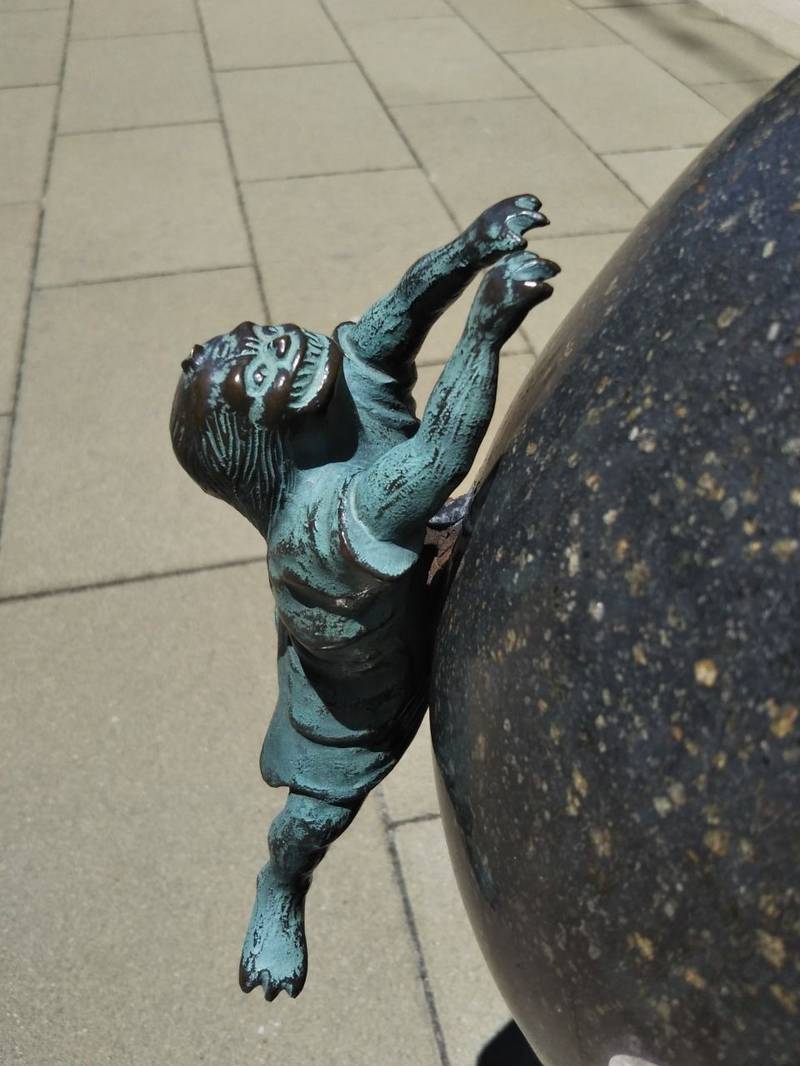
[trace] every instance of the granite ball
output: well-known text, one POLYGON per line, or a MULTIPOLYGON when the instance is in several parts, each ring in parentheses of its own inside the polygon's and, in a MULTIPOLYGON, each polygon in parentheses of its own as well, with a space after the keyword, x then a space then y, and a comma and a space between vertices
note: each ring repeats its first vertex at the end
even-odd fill
POLYGON ((607 1066, 618 1055, 661 1066, 796 1066, 800 1059, 800 802, 800 68, 722 134, 649 212, 553 337, 515 402, 483 471, 437 635, 431 718, 440 799, 454 868, 479 943, 516 1020, 545 1066, 607 1066))

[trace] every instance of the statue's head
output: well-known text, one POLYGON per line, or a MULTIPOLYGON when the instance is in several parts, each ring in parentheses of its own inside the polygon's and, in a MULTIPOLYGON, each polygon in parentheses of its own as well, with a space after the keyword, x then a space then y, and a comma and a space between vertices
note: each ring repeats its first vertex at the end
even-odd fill
POLYGON ((289 424, 326 407, 341 367, 342 352, 330 338, 293 325, 261 326, 246 321, 232 331, 195 347, 182 364, 182 374, 175 393, 170 423, 173 448, 182 466, 205 491, 232 504, 263 530, 284 476, 282 438, 289 424))

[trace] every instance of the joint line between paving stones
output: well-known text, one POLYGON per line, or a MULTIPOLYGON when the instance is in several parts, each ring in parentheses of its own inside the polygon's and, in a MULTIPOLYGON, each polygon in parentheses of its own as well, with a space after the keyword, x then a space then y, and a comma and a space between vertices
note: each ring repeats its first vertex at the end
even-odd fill
POLYGON ((120 40, 132 38, 143 38, 159 36, 196 35, 200 36, 200 31, 197 29, 186 30, 146 31, 140 31, 128 33, 95 34, 83 35, 71 38, 74 42, 79 43, 85 41, 120 40))
POLYGON ((462 227, 455 214, 431 178, 418 153, 386 103, 351 46, 344 32, 329 10, 327 0, 319 0, 319 5, 347 50, 360 73, 378 101, 384 113, 414 160, 418 169, 425 177, 431 189, 455 227, 457 233, 462 231, 462 227))
MULTIPOLYGON (((706 88, 713 86, 749 84, 754 84, 766 81, 771 82, 773 86, 778 84, 787 75, 783 75, 779 78, 767 77, 761 77, 741 79, 734 81, 718 81, 697 83, 697 85, 706 88)), ((650 6, 666 6, 664 3, 650 6)), ((795 58, 787 53, 786 53, 791 60, 795 58)), ((779 51, 783 51, 776 48, 778 46, 770 45, 779 51)), ((760 41, 765 39, 758 38, 760 41)), ((692 86, 686 86, 691 88, 692 86)))
POLYGON ((255 243, 246 208, 241 184, 239 180, 227 125, 224 114, 218 80, 213 64, 207 32, 200 8, 199 0, 192 0, 197 21, 221 126, 221 130, 241 218, 245 232, 253 268, 260 293, 265 324, 270 321, 270 313, 262 271, 256 252, 255 243))
POLYGON ((376 796, 386 836, 387 847, 393 872, 400 895, 405 918, 416 959, 417 968, 431 1022, 434 1039, 439 1056, 441 1066, 452 1066, 447 1050, 445 1039, 423 951, 396 844, 383 793, 379 789, 376 796))
POLYGON ((209 572, 263 564, 263 556, 259 556, 189 568, 176 569, 160 572, 153 572, 127 577, 71 586, 66 586, 30 592, 0 596, 0 606, 87 592, 98 591, 178 577, 192 576, 209 572))
POLYGON ((26 350, 29 332, 34 290, 34 282, 38 268, 44 224, 46 196, 49 188, 63 87, 68 47, 70 40, 73 15, 74 0, 69 0, 62 52, 60 62, 57 89, 55 97, 46 157, 33 254, 31 260, 28 289, 23 318, 23 325, 17 351, 17 369, 7 443, 7 451, 0 498, 0 550, 2 550, 2 538, 7 502, 9 493, 15 433, 26 350))
POLYGON ((177 122, 147 123, 134 125, 78 130, 70 130, 58 131, 57 137, 62 138, 90 135, 98 135, 121 132, 131 132, 139 130, 144 130, 203 125, 221 125, 219 117, 209 119, 200 119, 177 122))
MULTIPOLYGON (((718 84, 736 84, 747 81, 754 81, 771 80, 767 78, 737 79, 735 81, 719 81, 690 84, 679 77, 665 66, 657 59, 644 51, 631 41, 621 37, 622 42, 632 48, 640 55, 651 62, 664 73, 688 90, 707 106, 712 108, 730 123, 732 120, 723 112, 708 101, 699 91, 699 86, 718 84)), ((612 7, 582 9, 599 25, 605 28, 610 29, 594 12, 598 11, 612 10, 612 7)), ((690 6, 682 3, 661 3, 648 5, 648 7, 671 6, 690 6)), ((714 21, 733 26, 739 25, 713 12, 719 16, 714 21)), ((759 40, 764 40, 745 27, 739 26, 740 29, 746 29, 748 33, 759 40)), ((628 5, 624 10, 632 10, 628 5)), ((772 45, 778 51, 783 51, 772 45)), ((771 79, 775 82, 781 79, 771 79)), ((647 7, 640 9, 647 11, 647 7)), ((644 151, 653 149, 641 149, 644 151)))
POLYGON ((273 177, 242 179, 241 184, 245 186, 276 182, 299 181, 311 179, 358 175, 366 173, 394 173, 399 171, 416 172, 418 167, 405 165, 394 167, 367 167, 356 170, 341 170, 308 174, 299 174, 273 177))
MULTIPOLYGON (((38 88, 51 87, 57 87, 59 83, 57 82, 48 82, 46 83, 24 83, 0 86, 0 91, 38 88)), ((42 9, 45 10, 58 10, 56 9, 42 9)))
POLYGON ((9 207, 35 205, 39 207, 40 203, 37 199, 29 199, 25 199, 0 202, 0 208, 7 208, 9 207))
POLYGON ((223 73, 227 74, 234 73, 270 70, 301 69, 307 67, 313 67, 345 65, 352 66, 354 62, 350 59, 342 59, 338 60, 322 60, 312 61, 305 63, 281 63, 254 65, 239 67, 213 68, 217 74, 223 73))
POLYGON ((86 41, 118 40, 154 37, 185 36, 195 35, 200 37, 200 31, 197 29, 185 30, 147 31, 140 31, 132 33, 123 33, 88 36, 73 37, 73 43, 79 43, 86 41))
POLYGON ((436 821, 441 819, 441 814, 430 812, 427 813, 405 817, 393 820, 389 818, 386 824, 388 829, 393 831, 404 826, 432 821, 436 821))
POLYGON ((614 149, 599 153, 599 157, 603 159, 607 156, 625 155, 629 154, 633 155, 646 153, 665 152, 677 150, 695 150, 699 152, 707 146, 709 142, 704 142, 697 144, 673 144, 667 147, 614 149))
POLYGON ((185 276, 234 270, 253 269, 253 264, 249 262, 244 263, 209 267, 195 267, 178 270, 105 277, 94 279, 77 279, 64 282, 57 282, 33 286, 36 292, 45 292, 69 288, 108 284, 116 284, 125 282, 185 276))
POLYGON ((415 102, 397 103, 388 106, 393 111, 410 108, 445 106, 453 104, 484 103, 490 102, 495 103, 532 99, 535 95, 531 89, 521 94, 496 97, 492 97, 490 101, 485 97, 469 98, 454 100, 435 100, 415 102))
MULTIPOLYGON (((581 7, 581 10, 606 10, 617 9, 628 10, 632 7, 637 7, 637 4, 622 4, 611 2, 612 3, 596 5, 592 8, 587 8, 581 7)), ((655 6, 689 6, 689 0, 651 0, 646 6, 654 7, 655 6)))
MULTIPOLYGON (((536 99, 573 134, 590 153, 594 156, 613 178, 625 187, 647 211, 648 206, 642 197, 606 163, 583 137, 539 92, 521 73, 514 68, 503 53, 497 51, 477 27, 468 19, 455 11, 449 0, 442 0, 454 12, 498 58, 508 69, 513 74, 531 89, 536 99)), ((621 43, 626 43, 620 38, 621 43)))

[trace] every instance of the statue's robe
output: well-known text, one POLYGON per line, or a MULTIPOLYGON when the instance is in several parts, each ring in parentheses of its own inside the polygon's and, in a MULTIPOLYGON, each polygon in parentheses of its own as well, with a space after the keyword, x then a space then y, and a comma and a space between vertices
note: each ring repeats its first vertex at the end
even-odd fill
MULTIPOLYGON (((429 557, 422 545, 424 529, 407 545, 378 541, 356 513, 352 484, 364 459, 301 472, 270 527, 268 569, 275 601, 278 632, 278 700, 261 752, 261 771, 266 782, 337 804, 356 805, 394 767, 415 734, 426 709, 434 611, 427 583, 429 557)), ((413 363, 365 362, 351 349, 345 324, 335 334, 344 354, 344 373, 370 446, 360 454, 375 454, 413 435, 418 425, 410 392, 414 379, 413 363)))

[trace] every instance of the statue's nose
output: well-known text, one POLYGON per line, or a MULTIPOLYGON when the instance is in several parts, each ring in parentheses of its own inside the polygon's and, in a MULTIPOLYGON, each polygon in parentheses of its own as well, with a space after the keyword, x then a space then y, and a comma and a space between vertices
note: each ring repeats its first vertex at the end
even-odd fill
POLYGON ((190 356, 181 361, 181 366, 184 372, 186 372, 197 367, 198 361, 203 352, 203 347, 199 345, 195 345, 192 349, 190 356))

